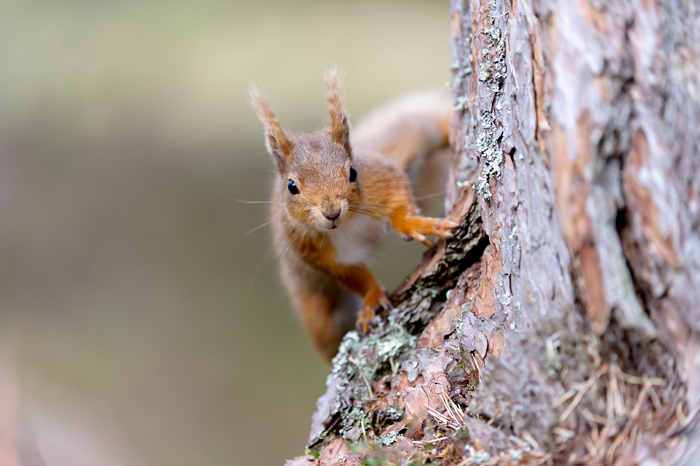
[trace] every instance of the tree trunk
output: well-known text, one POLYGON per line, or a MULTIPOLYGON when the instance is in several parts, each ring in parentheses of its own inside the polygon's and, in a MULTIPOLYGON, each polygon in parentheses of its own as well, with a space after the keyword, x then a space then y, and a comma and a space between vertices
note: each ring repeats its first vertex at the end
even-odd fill
POLYGON ((454 150, 446 203, 463 227, 454 240, 438 242, 392 299, 395 308, 372 334, 362 339, 352 332, 346 336, 313 419, 309 455, 289 462, 296 465, 437 463, 442 464, 694 464, 700 396, 700 11, 693 0, 466 1, 451 0, 451 42, 455 111, 451 137, 454 150))

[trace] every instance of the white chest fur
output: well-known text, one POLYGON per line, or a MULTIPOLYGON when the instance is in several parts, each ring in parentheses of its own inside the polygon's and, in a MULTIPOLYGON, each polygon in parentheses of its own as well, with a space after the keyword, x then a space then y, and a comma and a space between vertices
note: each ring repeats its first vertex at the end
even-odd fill
POLYGON ((337 229, 330 232, 329 236, 338 254, 338 262, 345 264, 360 264, 369 261, 378 242, 386 237, 389 227, 387 222, 374 219, 368 216, 360 214, 341 224, 337 229))

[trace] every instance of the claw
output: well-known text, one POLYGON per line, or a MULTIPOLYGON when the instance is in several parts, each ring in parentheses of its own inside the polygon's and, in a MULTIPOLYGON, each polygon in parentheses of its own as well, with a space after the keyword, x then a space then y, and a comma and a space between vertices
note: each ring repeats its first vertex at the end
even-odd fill
POLYGON ((392 310, 393 306, 385 294, 382 294, 376 301, 376 305, 366 304, 358 311, 358 315, 356 321, 356 327, 359 333, 366 336, 369 333, 370 329, 376 321, 376 317, 375 308, 380 307, 386 310, 392 310))
POLYGON ((393 309, 393 306, 389 300, 386 296, 382 296, 379 301, 379 305, 384 309, 389 310, 393 309))
POLYGON ((459 224, 456 223, 446 219, 439 219, 437 223, 437 229, 452 229, 456 228, 459 224))
POLYGON ((370 322, 363 320, 358 319, 356 323, 356 329, 359 334, 363 336, 368 335, 370 326, 369 325, 370 322))
POLYGON ((423 235, 419 233, 415 232, 413 233, 412 234, 413 238, 419 241, 425 245, 429 247, 433 244, 423 235))
POLYGON ((358 312, 358 316, 356 322, 357 331, 363 335, 368 335, 370 328, 370 324, 374 322, 375 316, 374 308, 364 305, 358 312))
POLYGON ((440 219, 436 222, 435 229, 435 234, 444 238, 452 238, 454 234, 450 231, 447 231, 458 227, 458 224, 446 219, 440 219))

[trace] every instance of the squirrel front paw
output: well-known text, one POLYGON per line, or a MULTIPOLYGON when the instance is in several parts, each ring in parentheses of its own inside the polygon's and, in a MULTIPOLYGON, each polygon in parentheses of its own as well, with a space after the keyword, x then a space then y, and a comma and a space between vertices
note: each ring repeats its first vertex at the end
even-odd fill
POLYGON ((406 220, 402 226, 400 233, 404 239, 409 241, 415 239, 428 246, 433 245, 424 235, 434 235, 446 238, 450 238, 454 235, 451 231, 459 225, 449 220, 415 216, 406 220))
POLYGON ((432 219, 437 221, 434 225, 434 235, 440 236, 444 238, 452 238, 453 236, 452 230, 458 227, 458 224, 449 220, 445 219, 432 219))
POLYGON ((358 312, 356 323, 357 332, 363 335, 367 335, 369 333, 370 325, 374 323, 375 319, 375 314, 374 307, 364 305, 358 312))
POLYGON ((392 307, 391 303, 386 296, 382 294, 374 303, 370 302, 371 303, 366 302, 358 312, 356 323, 356 327, 359 333, 366 335, 370 332, 370 328, 376 321, 376 314, 375 310, 378 306, 384 309, 391 309, 392 307))

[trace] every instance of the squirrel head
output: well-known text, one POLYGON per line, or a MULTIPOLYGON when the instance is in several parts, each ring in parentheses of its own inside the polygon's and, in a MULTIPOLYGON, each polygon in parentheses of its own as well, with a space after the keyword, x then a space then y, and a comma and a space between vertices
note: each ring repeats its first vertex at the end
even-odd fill
POLYGON ((341 83, 336 70, 331 70, 326 74, 327 98, 331 120, 324 128, 312 133, 292 135, 283 130, 268 101, 254 85, 250 92, 251 102, 264 126, 267 149, 275 161, 279 177, 275 187, 279 192, 293 221, 304 228, 309 227, 318 231, 331 230, 340 226, 353 216, 361 203, 361 186, 357 171, 353 165, 353 156, 350 144, 348 119, 344 104, 344 96, 341 83))

